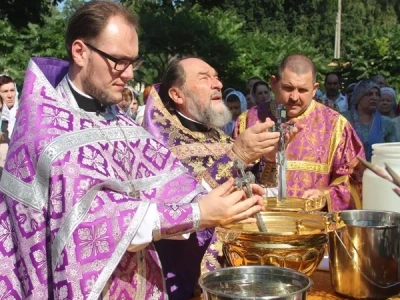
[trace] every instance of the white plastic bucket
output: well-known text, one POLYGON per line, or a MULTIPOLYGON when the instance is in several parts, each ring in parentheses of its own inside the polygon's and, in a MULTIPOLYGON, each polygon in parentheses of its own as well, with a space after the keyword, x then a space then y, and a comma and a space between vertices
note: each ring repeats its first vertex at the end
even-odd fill
MULTIPOLYGON (((393 190, 394 184, 376 175, 371 171, 366 169, 363 175, 362 196, 363 194, 362 205, 362 209, 383 210, 396 212, 400 212, 400 199, 393 190)), ((371 162, 385 170, 385 163, 389 165, 397 174, 400 174, 400 143, 383 143, 372 145, 373 151, 371 162)))

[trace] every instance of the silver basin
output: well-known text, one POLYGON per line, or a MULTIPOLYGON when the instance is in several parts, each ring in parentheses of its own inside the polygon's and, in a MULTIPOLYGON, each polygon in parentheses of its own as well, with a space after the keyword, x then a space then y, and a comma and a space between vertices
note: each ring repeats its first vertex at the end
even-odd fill
POLYGON ((239 266, 220 269, 202 275, 199 281, 203 291, 203 300, 254 299, 271 299, 294 300, 301 300, 307 298, 307 293, 313 284, 312 280, 307 276, 291 269, 271 266, 239 266))

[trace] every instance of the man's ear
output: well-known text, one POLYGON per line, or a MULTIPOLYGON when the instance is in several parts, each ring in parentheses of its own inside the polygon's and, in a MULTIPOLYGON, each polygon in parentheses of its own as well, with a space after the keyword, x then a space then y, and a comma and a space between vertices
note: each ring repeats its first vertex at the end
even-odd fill
POLYGON ((276 87, 277 83, 277 79, 275 75, 272 75, 270 78, 270 85, 272 90, 274 91, 276 87))
POLYGON ((85 62, 88 58, 88 48, 85 46, 83 41, 78 39, 79 40, 75 40, 71 46, 71 50, 72 58, 73 59, 75 64, 81 67, 83 67, 85 63, 85 62))
POLYGON ((171 87, 168 91, 169 96, 176 104, 180 105, 184 103, 184 95, 181 89, 176 87, 171 87))
POLYGON ((319 83, 317 81, 315 84, 314 82, 313 93, 313 98, 315 96, 316 92, 319 87, 319 83))

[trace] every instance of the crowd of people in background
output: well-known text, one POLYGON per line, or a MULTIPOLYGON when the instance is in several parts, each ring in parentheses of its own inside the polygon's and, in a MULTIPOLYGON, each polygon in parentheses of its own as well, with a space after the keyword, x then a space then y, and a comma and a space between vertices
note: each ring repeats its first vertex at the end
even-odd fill
POLYGON ((218 268, 222 265, 214 229, 218 225, 246 221, 264 208, 262 196, 277 196, 278 190, 277 153, 284 151, 288 168, 284 178, 288 197, 326 200, 325 211, 360 209, 363 166, 356 157, 371 159, 374 143, 400 142, 400 107, 395 90, 387 86, 385 78, 381 75, 342 86, 340 74, 326 73, 322 91, 316 79, 317 70, 311 58, 300 54, 291 54, 283 58, 270 78, 250 77, 244 87, 225 87, 213 67, 198 57, 174 57, 170 62, 161 83, 151 83, 142 89, 127 85, 143 62, 138 54, 137 18, 123 6, 110 1, 95 1, 84 4, 70 20, 66 35, 66 45, 69 61, 40 57, 32 57, 26 72, 21 105, 15 81, 8 75, 0 75, 1 136, 0 167, 5 165, 0 184, 0 224, 3 234, 0 240, 0 273, 5 274, 1 279, 9 295, 16 298, 93 299, 163 299, 182 300, 196 295, 196 285, 200 272, 218 268), (235 188, 233 178, 240 173, 238 164, 253 175, 252 197, 246 198, 243 190, 235 188), (287 109, 281 135, 276 129, 278 105, 287 109))
MULTIPOLYGON (((371 146, 375 143, 400 141, 400 104, 397 100, 397 94, 394 89, 386 85, 386 78, 379 74, 370 79, 366 79, 343 86, 340 74, 333 72, 326 74, 323 85, 325 93, 318 88, 313 99, 343 114, 349 120, 364 144, 367 154, 367 159, 371 160, 371 146)), ((221 126, 221 130, 232 137, 236 121, 240 114, 253 107, 265 102, 274 105, 274 96, 271 92, 269 84, 257 76, 249 78, 244 89, 231 87, 224 89, 223 95, 225 104, 231 113, 232 117, 225 125, 221 126)), ((0 160, 0 169, 4 166, 8 145, 15 123, 19 102, 16 82, 9 75, 3 74, 0 77, 0 107, 1 111, 0 160)), ((122 101, 117 104, 121 109, 141 126, 145 110, 145 105, 152 86, 148 85, 140 91, 131 86, 127 85, 122 92, 122 101)))
MULTIPOLYGON (((339 112, 348 119, 356 131, 363 143, 366 151, 367 160, 371 160, 372 150, 371 146, 376 143, 395 142, 400 141, 400 103, 398 103, 396 91, 392 88, 387 86, 385 77, 379 74, 370 79, 363 79, 357 82, 351 83, 345 87, 342 85, 340 73, 331 72, 326 75, 323 85, 325 92, 324 94, 319 87, 314 96, 314 100, 325 105, 334 110, 339 112)), ((271 92, 268 84, 260 78, 255 76, 250 78, 247 84, 247 88, 244 96, 247 101, 247 107, 241 106, 241 113, 263 102, 268 102, 272 105, 275 105, 274 96, 271 92)), ((232 122, 236 122, 238 113, 238 105, 234 106, 228 105, 232 112, 232 122)), ((227 135, 232 135, 231 125, 228 124, 222 128, 227 135)), ((230 91, 227 96, 232 94, 233 92, 243 94, 239 91, 232 88, 228 88, 224 91, 230 91)), ((228 99, 226 96, 225 100, 227 103, 228 99)))

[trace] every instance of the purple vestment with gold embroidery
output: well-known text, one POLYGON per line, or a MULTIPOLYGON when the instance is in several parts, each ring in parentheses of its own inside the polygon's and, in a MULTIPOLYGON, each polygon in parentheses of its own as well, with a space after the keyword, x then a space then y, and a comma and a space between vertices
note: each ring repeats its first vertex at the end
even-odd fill
MULTIPOLYGON (((304 191, 311 189, 320 189, 326 198, 328 211, 361 208, 361 195, 362 173, 364 169, 358 161, 357 156, 365 157, 362 143, 351 125, 342 115, 322 104, 312 100, 311 104, 303 114, 297 118, 299 126, 304 126, 289 143, 286 150, 287 164, 287 197, 301 197, 304 191)), ((252 126, 258 121, 263 121, 268 117, 276 121, 273 102, 259 104, 241 115, 237 120, 234 132, 234 138, 246 128, 252 126)), ((265 179, 264 184, 269 185, 274 176, 265 179)))
MULTIPOLYGON (((171 113, 164 105, 158 94, 159 85, 154 85, 146 102, 146 107, 143 124, 142 125, 177 156, 192 175, 208 189, 216 187, 237 174, 233 167, 233 161, 237 158, 232 150, 233 139, 225 134, 222 130, 211 128, 205 131, 194 131, 184 126, 175 113, 171 113)), ((218 261, 218 248, 213 230, 208 229, 192 235, 188 241, 173 241, 163 240, 156 243, 167 281, 167 289, 171 300, 185 300, 193 296, 193 291, 200 274, 200 265, 202 265, 202 273, 211 270, 221 267, 218 261)))
POLYGON ((233 139, 227 135, 220 129, 212 128, 204 132, 193 131, 183 126, 175 113, 171 113, 164 105, 158 94, 158 85, 154 85, 148 98, 149 105, 146 104, 144 120, 142 125, 158 140, 169 148, 181 161, 197 179, 208 187, 213 188, 217 187, 231 177, 237 173, 233 167, 233 160, 237 158, 232 149, 233 143, 233 139))
POLYGON ((78 107, 65 76, 68 70, 68 63, 58 60, 35 57, 30 63, 26 75, 17 121, 0 184, 0 291, 6 299, 167 299, 164 280, 160 262, 152 241, 164 238, 183 238, 198 228, 201 217, 197 201, 205 191, 186 170, 173 154, 128 116, 113 106, 103 114, 85 112, 78 107), (139 197, 128 196, 132 184, 139 193, 139 197))

